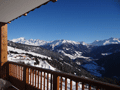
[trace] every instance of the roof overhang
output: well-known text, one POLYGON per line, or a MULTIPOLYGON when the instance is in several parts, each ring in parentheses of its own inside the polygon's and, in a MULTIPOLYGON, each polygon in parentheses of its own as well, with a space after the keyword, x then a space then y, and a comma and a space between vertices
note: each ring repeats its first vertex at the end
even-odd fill
POLYGON ((23 15, 27 15, 28 12, 29 14, 29 12, 34 10, 35 9, 40 7, 41 6, 46 4, 50 1, 54 2, 58 0, 0 0, 0 22, 6 23, 10 22, 15 19, 17 19, 17 18, 22 16, 23 15))

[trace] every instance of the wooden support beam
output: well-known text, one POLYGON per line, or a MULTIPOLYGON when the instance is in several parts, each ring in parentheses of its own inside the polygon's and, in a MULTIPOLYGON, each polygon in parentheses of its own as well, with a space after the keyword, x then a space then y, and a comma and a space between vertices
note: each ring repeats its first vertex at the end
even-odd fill
POLYGON ((1 23, 0 21, 0 66, 3 66, 4 63, 7 62, 7 24, 5 23, 1 23))
POLYGON ((49 1, 55 2, 58 0, 51 0, 49 1))

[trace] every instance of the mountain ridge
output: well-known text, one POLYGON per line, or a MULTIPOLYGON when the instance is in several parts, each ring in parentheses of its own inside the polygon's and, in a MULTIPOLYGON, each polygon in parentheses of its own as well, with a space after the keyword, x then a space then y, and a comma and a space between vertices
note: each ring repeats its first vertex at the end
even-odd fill
POLYGON ((113 44, 120 44, 120 38, 114 38, 112 37, 107 39, 101 40, 96 40, 89 44, 85 43, 84 41, 78 42, 70 40, 66 40, 62 39, 60 40, 46 41, 38 39, 30 39, 28 40, 23 37, 20 37, 20 38, 9 40, 17 43, 19 43, 31 45, 40 46, 47 45, 51 45, 54 50, 55 45, 56 46, 58 46, 64 43, 70 43, 74 45, 82 44, 83 45, 87 46, 91 45, 95 46, 99 46, 113 44))

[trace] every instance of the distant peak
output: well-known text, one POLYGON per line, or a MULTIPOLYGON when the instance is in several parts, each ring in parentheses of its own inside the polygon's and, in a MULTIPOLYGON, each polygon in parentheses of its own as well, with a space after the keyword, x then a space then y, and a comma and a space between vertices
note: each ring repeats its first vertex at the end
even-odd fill
POLYGON ((23 37, 21 37, 17 39, 21 39, 24 40, 26 38, 23 37))

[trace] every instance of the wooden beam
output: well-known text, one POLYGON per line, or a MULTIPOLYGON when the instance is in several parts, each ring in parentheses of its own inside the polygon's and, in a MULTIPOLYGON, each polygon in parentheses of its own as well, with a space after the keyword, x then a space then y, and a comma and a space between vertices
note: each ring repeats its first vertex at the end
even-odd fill
POLYGON ((55 2, 58 0, 51 0, 49 1, 55 2))
POLYGON ((4 63, 7 62, 7 24, 5 23, 1 23, 0 21, 0 66, 3 66, 4 63))

